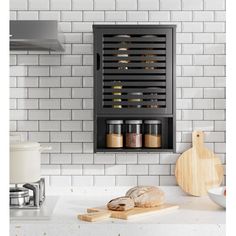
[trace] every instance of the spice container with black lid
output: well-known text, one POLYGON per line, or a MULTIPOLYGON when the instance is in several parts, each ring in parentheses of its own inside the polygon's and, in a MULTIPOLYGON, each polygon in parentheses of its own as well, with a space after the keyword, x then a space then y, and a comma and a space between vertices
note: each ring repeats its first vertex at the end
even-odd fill
POLYGON ((108 148, 122 148, 123 146, 123 131, 122 133, 123 125, 123 120, 108 120, 106 121, 107 125, 106 142, 107 149, 108 148))
POLYGON ((127 120, 125 121, 126 127, 126 147, 129 148, 141 148, 142 146, 142 120, 127 120))
POLYGON ((161 146, 161 121, 159 120, 145 120, 144 123, 144 146, 148 148, 160 148, 161 146))

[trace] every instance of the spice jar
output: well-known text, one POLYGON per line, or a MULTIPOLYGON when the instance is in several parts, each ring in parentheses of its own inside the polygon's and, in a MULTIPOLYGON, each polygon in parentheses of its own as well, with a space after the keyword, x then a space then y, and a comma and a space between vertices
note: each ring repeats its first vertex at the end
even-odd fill
POLYGON ((140 92, 133 92, 131 93, 130 94, 130 95, 135 96, 137 96, 137 98, 131 98, 127 100, 135 105, 129 105, 130 109, 131 107, 134 108, 141 108, 141 105, 140 104, 136 104, 142 101, 141 96, 144 94, 140 92))
POLYGON ((107 125, 106 144, 107 148, 122 148, 123 146, 123 134, 122 130, 123 122, 122 120, 108 120, 106 121, 107 125))
POLYGON ((145 132, 144 139, 144 146, 148 148, 160 148, 161 146, 161 121, 159 120, 145 120, 144 123, 144 134, 145 132))
MULTIPOLYGON (((113 95, 118 96, 122 95, 122 93, 120 92, 116 92, 118 91, 121 90, 122 89, 122 85, 117 84, 111 87, 116 90, 118 90, 115 92, 113 92, 113 95)), ((113 105, 113 108, 122 108, 122 105, 120 105, 116 104, 118 105, 113 105)), ((122 100, 118 98, 113 99, 114 102, 121 102, 122 100)))
POLYGON ((126 147, 131 148, 141 148, 142 146, 142 129, 141 131, 142 120, 127 120, 125 121, 126 125, 126 147))

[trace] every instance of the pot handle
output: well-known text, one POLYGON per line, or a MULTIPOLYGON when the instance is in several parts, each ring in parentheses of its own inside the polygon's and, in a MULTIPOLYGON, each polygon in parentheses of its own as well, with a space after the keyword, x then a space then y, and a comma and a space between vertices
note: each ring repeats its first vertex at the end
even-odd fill
POLYGON ((52 147, 50 146, 40 146, 39 150, 40 152, 52 150, 52 147))

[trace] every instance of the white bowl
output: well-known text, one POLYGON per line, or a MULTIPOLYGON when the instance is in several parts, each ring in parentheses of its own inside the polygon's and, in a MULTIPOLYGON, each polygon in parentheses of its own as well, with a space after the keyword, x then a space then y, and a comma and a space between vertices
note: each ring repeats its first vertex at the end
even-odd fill
POLYGON ((208 194, 211 200, 215 202, 217 204, 225 208, 226 208, 226 196, 224 196, 224 192, 226 188, 226 186, 221 186, 223 187, 218 187, 212 188, 208 190, 208 194))

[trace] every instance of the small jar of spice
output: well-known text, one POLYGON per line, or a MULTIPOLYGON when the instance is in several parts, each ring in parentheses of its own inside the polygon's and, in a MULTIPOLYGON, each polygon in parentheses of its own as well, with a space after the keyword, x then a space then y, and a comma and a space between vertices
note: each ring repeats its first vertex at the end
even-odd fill
POLYGON ((142 131, 141 127, 142 125, 142 120, 127 120, 125 121, 126 125, 126 147, 129 148, 141 148, 142 146, 142 131))
POLYGON ((122 130, 123 122, 122 120, 108 120, 106 121, 107 125, 106 144, 107 148, 122 148, 123 146, 123 134, 122 130))
POLYGON ((148 148, 160 148, 161 146, 161 121, 159 120, 145 120, 144 123, 144 146, 148 148))

